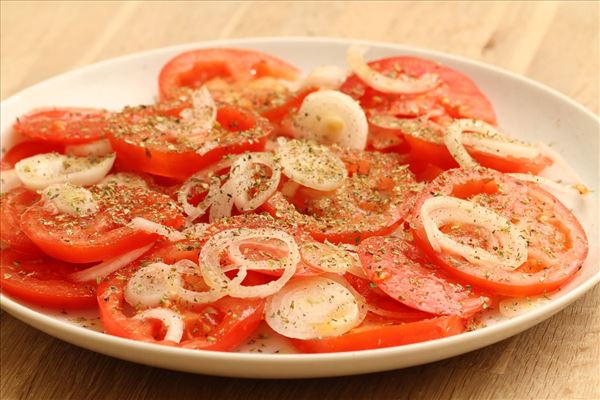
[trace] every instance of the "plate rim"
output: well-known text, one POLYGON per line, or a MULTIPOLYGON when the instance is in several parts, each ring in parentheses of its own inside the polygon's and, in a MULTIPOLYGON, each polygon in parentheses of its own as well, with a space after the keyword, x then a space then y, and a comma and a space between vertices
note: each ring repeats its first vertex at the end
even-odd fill
MULTIPOLYGON (((351 359, 358 361, 426 351, 434 352, 439 349, 454 345, 465 344, 477 339, 480 344, 469 349, 471 351, 505 339, 527 329, 552 316, 585 294, 600 282, 600 268, 596 273, 567 293, 549 302, 518 316, 491 326, 454 336, 430 341, 386 348, 334 353, 300 354, 280 354, 238 353, 211 351, 206 350, 202 351, 146 343, 118 337, 88 329, 60 320, 21 304, 0 291, 0 307, 9 314, 34 327, 47 333, 45 329, 37 326, 42 325, 103 344, 121 347, 130 347, 159 355, 170 355, 211 360, 279 364, 294 362, 308 363, 351 359)), ((257 37, 238 38, 192 42, 156 48, 105 59, 89 65, 69 70, 34 84, 0 101, 2 115, 5 108, 38 87, 62 79, 68 75, 77 75, 105 67, 110 64, 123 62, 171 51, 182 51, 196 47, 232 46, 250 44, 259 46, 264 43, 304 43, 359 44, 375 47, 382 47, 404 51, 412 51, 446 59, 488 70, 510 79, 520 81, 562 101, 596 122, 600 130, 600 118, 585 106, 572 99, 558 90, 527 77, 488 63, 463 56, 431 49, 397 43, 348 38, 330 37, 287 36, 281 37, 258 36, 257 37)), ((90 349, 94 346, 76 345, 90 349)), ((330 376, 325 373, 313 376, 330 376)), ((68 343, 73 341, 60 337, 68 343)), ((91 349, 95 352, 103 352, 96 349, 91 349)))

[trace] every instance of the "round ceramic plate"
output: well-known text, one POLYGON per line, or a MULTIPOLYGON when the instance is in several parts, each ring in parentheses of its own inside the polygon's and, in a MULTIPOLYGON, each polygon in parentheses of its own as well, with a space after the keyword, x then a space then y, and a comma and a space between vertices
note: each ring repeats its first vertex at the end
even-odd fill
MULTIPOLYGON (((352 43, 360 43, 370 46, 369 59, 406 54, 435 60, 461 71, 473 79, 491 100, 497 112, 501 127, 516 136, 531 141, 542 140, 549 143, 567 159, 584 181, 594 189, 599 189, 598 155, 600 122, 593 113, 561 94, 535 82, 492 66, 441 53, 391 44, 330 39, 298 38, 262 38, 198 43, 160 49, 117 58, 64 74, 31 87, 1 102, 1 127, 2 149, 10 148, 19 138, 12 135, 10 127, 18 116, 35 107, 50 106, 85 106, 117 109, 125 105, 151 103, 156 97, 158 72, 166 61, 180 52, 195 48, 223 46, 261 50, 279 57, 306 70, 321 64, 344 65, 346 48, 352 43)), ((29 305, 2 294, 1 305, 4 310, 28 324, 60 339, 97 352, 135 362, 182 371, 235 377, 276 378, 322 377, 365 373, 407 367, 447 358, 487 346, 523 331, 548 318, 573 302, 600 281, 598 254, 598 197, 595 193, 586 200, 567 199, 587 231, 590 244, 590 253, 582 269, 569 284, 527 312, 511 319, 504 319, 492 313, 483 317, 486 327, 449 338, 398 347, 356 352, 325 354, 280 354, 291 351, 283 342, 273 339, 244 346, 234 353, 187 350, 126 340, 101 333, 96 316, 78 313, 66 314, 29 305), (279 354, 266 354, 275 349, 279 350, 279 354)), ((562 171, 549 171, 560 175, 562 171)))

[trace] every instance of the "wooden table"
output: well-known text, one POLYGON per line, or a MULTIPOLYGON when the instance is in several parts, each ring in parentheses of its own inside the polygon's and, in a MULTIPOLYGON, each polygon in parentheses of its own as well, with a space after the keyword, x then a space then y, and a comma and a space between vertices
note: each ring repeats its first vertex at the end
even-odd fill
MULTIPOLYGON (((232 37, 299 35, 351 37, 404 43, 460 54, 500 66, 540 81, 565 93, 597 113, 599 98, 599 8, 598 3, 363 3, 207 3, 18 3, 1 2, 1 95, 3 99, 32 84, 59 73, 104 59, 136 51, 180 43, 232 37)), ((31 328, 3 312, 1 316, 1 398, 60 399, 195 398, 244 399, 340 399, 353 398, 393 399, 471 398, 476 399, 571 398, 600 399, 600 286, 582 299, 551 319, 524 333, 487 348, 437 363, 396 371, 346 378, 269 381, 231 379, 185 374, 137 365, 96 354, 61 342, 31 328)))

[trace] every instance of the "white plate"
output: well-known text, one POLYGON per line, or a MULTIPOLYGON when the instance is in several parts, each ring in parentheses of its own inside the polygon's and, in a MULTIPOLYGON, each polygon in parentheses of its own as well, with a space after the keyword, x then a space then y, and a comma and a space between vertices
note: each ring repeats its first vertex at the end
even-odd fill
MULTIPOLYGON (((65 316, 59 313, 33 307, 4 295, 0 298, 3 309, 30 325, 67 342, 107 355, 149 365, 190 372, 237 377, 278 378, 321 377, 365 373, 413 366, 454 356, 480 348, 512 336, 548 318, 574 301, 600 281, 598 262, 598 191, 584 205, 580 201, 573 205, 589 236, 590 254, 580 273, 547 303, 511 320, 492 320, 489 327, 444 339, 392 348, 332 354, 283 354, 227 353, 188 350, 136 342, 103 334, 76 324, 76 314, 65 316)), ((127 105, 152 102, 156 96, 157 76, 161 67, 168 59, 185 50, 196 48, 222 46, 256 49, 278 56, 306 70, 321 64, 344 65, 345 51, 351 42, 347 40, 322 38, 261 38, 189 44, 150 51, 113 59, 55 77, 16 94, 1 103, 1 133, 3 150, 19 140, 11 135, 10 128, 16 117, 35 107, 46 106, 87 106, 114 109, 127 105)), ((373 58, 407 54, 437 60, 470 76, 490 98, 497 112, 501 126, 508 132, 532 141, 539 140, 554 144, 554 148, 564 155, 587 184, 597 190, 599 186, 598 157, 600 122, 593 113, 561 94, 540 84, 492 66, 437 52, 384 43, 361 42, 371 47, 368 57, 373 58)))

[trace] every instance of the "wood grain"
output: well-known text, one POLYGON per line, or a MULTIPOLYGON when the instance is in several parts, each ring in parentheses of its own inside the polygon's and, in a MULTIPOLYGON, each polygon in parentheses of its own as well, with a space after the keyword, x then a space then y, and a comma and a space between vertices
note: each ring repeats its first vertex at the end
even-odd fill
MULTIPOLYGON (((352 37, 405 43, 459 54, 488 62, 531 77, 559 90, 598 113, 599 101, 599 3, 510 2, 288 2, 2 2, 1 6, 1 95, 3 99, 32 84, 56 74, 100 60, 136 51, 180 43, 231 37, 295 35, 352 37)), ((577 302, 549 320, 524 333, 479 351, 424 366, 357 377, 294 381, 265 381, 216 378, 174 372, 132 364, 89 352, 59 341, 29 327, 3 312, 0 316, 0 399, 148 399, 181 398, 258 399, 554 399, 600 399, 600 286, 577 302)))

